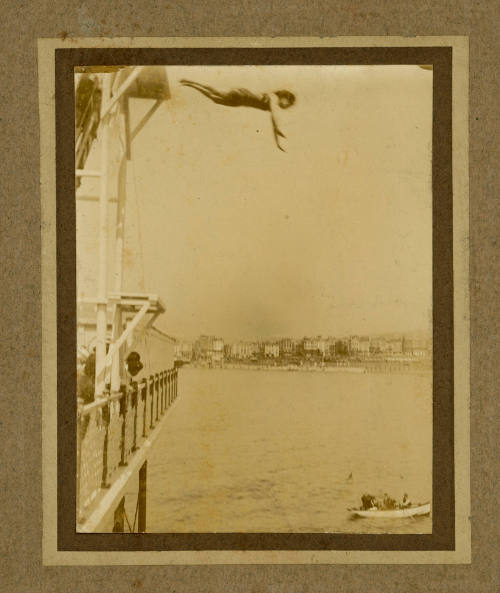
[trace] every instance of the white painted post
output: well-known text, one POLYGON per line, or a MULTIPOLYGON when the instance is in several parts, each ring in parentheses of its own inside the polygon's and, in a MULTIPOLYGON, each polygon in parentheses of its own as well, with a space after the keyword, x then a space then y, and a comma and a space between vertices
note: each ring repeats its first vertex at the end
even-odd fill
MULTIPOLYGON (((119 348, 114 351, 111 369, 111 392, 115 393, 120 390, 121 382, 121 358, 122 348, 119 348)), ((113 314, 112 337, 112 343, 116 343, 122 332, 122 319, 121 308, 119 304, 115 304, 113 314)))
MULTIPOLYGON (((120 156, 120 162, 118 174, 117 209, 116 213, 115 240, 114 281, 114 292, 121 295, 122 287, 124 234, 126 195, 127 155, 126 149, 120 156)), ((119 348, 115 352, 112 363, 111 380, 111 392, 117 392, 120 388, 122 365, 123 367, 122 357, 123 349, 119 348)), ((113 324, 113 343, 117 340, 121 334, 123 329, 122 320, 122 314, 120 304, 114 305, 113 324)), ((129 131, 125 120, 128 107, 128 97, 122 97, 120 104, 121 109, 120 114, 122 132, 125 136, 125 146, 129 145, 129 131)))
MULTIPOLYGON (((108 218, 108 180, 109 136, 109 120, 110 116, 109 111, 101 121, 100 131, 101 135, 101 168, 99 206, 99 265, 97 317, 96 322, 97 328, 96 359, 96 372, 95 387, 97 396, 101 396, 105 388, 105 374, 102 366, 106 356, 107 308, 107 264, 108 218)), ((110 82, 108 74, 102 74, 102 106, 106 105, 109 101, 110 89, 110 82)))
POLYGON ((136 79, 144 68, 144 66, 136 66, 132 72, 116 91, 116 92, 112 100, 109 100, 109 91, 105 99, 103 96, 102 106, 103 105, 102 113, 102 117, 108 114, 117 101, 123 96, 126 91, 132 84, 136 79))
POLYGON ((139 323, 146 314, 149 307, 149 301, 147 301, 135 315, 133 319, 128 323, 126 329, 122 332, 120 336, 110 347, 109 351, 103 359, 101 367, 97 367, 97 373, 105 372, 106 369, 112 361, 114 354, 125 342, 135 329, 139 323))

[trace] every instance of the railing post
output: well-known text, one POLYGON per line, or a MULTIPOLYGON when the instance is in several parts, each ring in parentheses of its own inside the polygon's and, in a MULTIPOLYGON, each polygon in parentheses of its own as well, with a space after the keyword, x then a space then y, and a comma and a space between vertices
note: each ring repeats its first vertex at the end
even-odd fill
POLYGON ((161 410, 161 414, 162 416, 165 410, 164 399, 165 394, 164 387, 164 371, 160 372, 160 390, 161 410))
POLYGON ((139 472, 139 482, 138 505, 138 532, 144 533, 146 530, 146 515, 147 493, 147 459, 142 466, 139 472))
POLYGON ((164 411, 166 411, 168 406, 167 403, 168 388, 167 387, 167 372, 168 371, 164 370, 163 375, 163 392, 164 402, 163 407, 164 405, 164 411))
POLYGON ((158 372, 158 384, 159 404, 159 408, 158 412, 160 417, 163 413, 163 400, 162 379, 162 372, 158 372))
POLYGON ((110 485, 107 479, 108 477, 108 457, 109 435, 111 412, 110 408, 111 404, 108 398, 107 404, 102 408, 102 419, 105 424, 105 433, 103 447, 103 467, 101 485, 102 488, 109 488, 110 485))
POLYGON ((115 510, 114 515, 114 520, 113 533, 124 533, 125 504, 125 497, 123 497, 115 510))
POLYGON ((132 405, 134 409, 134 423, 133 436, 132 451, 137 450, 137 428, 138 408, 139 404, 138 389, 138 385, 136 381, 133 381, 132 386, 132 405))
POLYGON ((167 371, 167 378, 168 398, 168 405, 170 408, 171 402, 171 371, 169 368, 167 371))
POLYGON ((120 390, 122 393, 120 400, 120 415, 122 415, 121 440, 121 458, 119 464, 120 466, 124 466, 128 465, 126 458, 126 426, 128 414, 128 392, 126 386, 121 386, 120 390))
POLYGON ((142 436, 145 437, 147 436, 147 380, 144 379, 141 383, 141 400, 143 403, 143 419, 142 436))
POLYGON ((175 400, 177 397, 177 383, 178 373, 178 369, 175 369, 174 372, 174 388, 175 400))
POLYGON ((166 411, 168 407, 168 388, 167 377, 167 373, 166 369, 163 373, 163 378, 164 398, 164 410, 166 411))
POLYGON ((156 421, 160 420, 159 419, 159 376, 157 372, 155 375, 154 381, 155 387, 156 411, 156 421))
POLYGON ((151 414, 150 419, 150 428, 153 429, 154 427, 154 376, 150 374, 149 381, 149 391, 151 398, 150 410, 151 414))

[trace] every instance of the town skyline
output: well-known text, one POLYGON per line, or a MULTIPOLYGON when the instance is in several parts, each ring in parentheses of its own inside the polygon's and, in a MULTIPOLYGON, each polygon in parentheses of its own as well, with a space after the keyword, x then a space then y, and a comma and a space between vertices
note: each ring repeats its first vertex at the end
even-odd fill
POLYGON ((295 361, 300 363, 317 360, 328 361, 355 357, 388 356, 406 355, 415 358, 431 359, 432 351, 432 337, 429 333, 403 333, 377 335, 321 336, 321 335, 298 338, 299 339, 284 336, 272 338, 249 340, 229 340, 213 335, 200 334, 195 340, 177 340, 174 348, 176 360, 184 363, 202 361, 213 363, 221 363, 242 360, 251 360, 255 362, 272 359, 276 361, 287 362, 295 361))
POLYGON ((178 342, 182 341, 193 342, 203 336, 219 339, 229 342, 266 342, 284 339, 301 340, 307 338, 345 338, 357 336, 358 337, 366 336, 376 338, 405 336, 407 337, 432 338, 432 327, 429 328, 409 329, 401 331, 397 330, 390 331, 372 332, 353 331, 345 332, 324 332, 318 333, 310 332, 294 335, 286 333, 267 336, 260 336, 256 335, 248 337, 236 336, 228 336, 218 332, 199 332, 193 335, 176 335, 170 336, 178 342))

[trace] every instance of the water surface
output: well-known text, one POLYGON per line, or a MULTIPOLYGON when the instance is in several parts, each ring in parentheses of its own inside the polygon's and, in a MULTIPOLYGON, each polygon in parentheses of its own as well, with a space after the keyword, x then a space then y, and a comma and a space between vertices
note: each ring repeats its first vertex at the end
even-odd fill
POLYGON ((347 507, 359 505, 359 498, 366 491, 376 494, 388 493, 399 500, 406 491, 414 502, 431 500, 432 480, 432 413, 431 374, 379 374, 239 370, 216 370, 184 368, 179 371, 179 398, 168 413, 169 417, 148 462, 148 531, 163 532, 358 532, 428 533, 432 530, 430 517, 382 520, 350 518, 347 507))

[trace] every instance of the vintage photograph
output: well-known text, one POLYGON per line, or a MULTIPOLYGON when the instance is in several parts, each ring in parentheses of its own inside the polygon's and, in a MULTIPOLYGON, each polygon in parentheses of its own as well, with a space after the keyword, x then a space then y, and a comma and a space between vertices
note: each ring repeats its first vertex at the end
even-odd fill
POLYGON ((79 67, 74 68, 77 338, 76 532, 92 533, 296 533, 431 534, 433 522, 433 229, 432 160, 433 67, 425 64, 389 65, 198 65, 79 67))

